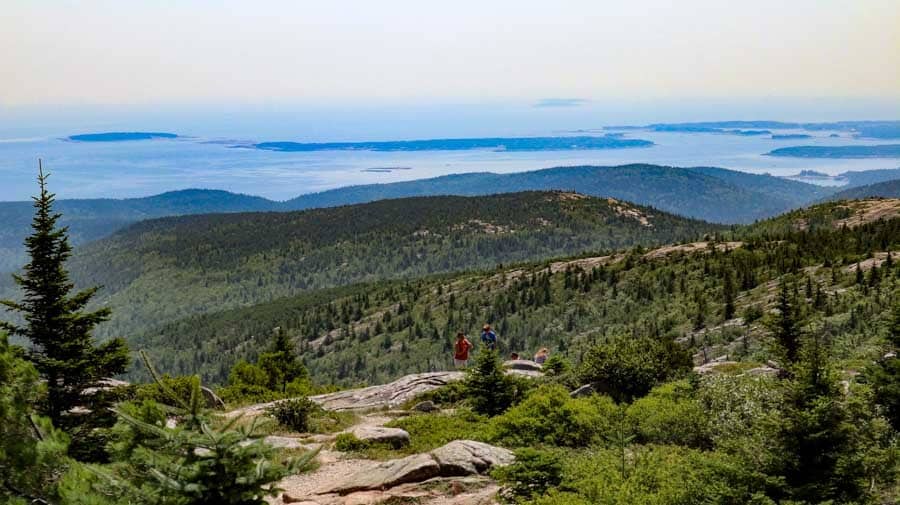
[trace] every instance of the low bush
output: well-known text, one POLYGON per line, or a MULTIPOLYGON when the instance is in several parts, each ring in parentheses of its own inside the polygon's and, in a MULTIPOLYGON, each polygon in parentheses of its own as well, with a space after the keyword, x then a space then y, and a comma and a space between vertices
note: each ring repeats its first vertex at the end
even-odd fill
POLYGON ((459 409, 451 414, 438 413, 432 414, 419 414, 397 419, 386 424, 386 426, 404 429, 410 434, 411 443, 405 450, 416 453, 425 452, 446 444, 454 440, 463 440, 488 441, 489 435, 489 419, 466 409, 459 409))
POLYGON ((563 468, 560 453, 530 448, 523 448, 515 451, 515 462, 507 466, 496 468, 491 475, 504 486, 503 496, 508 500, 515 501, 542 495, 549 489, 558 486, 562 479, 563 468))
POLYGON ((266 408, 266 414, 277 420, 279 424, 292 430, 298 432, 310 432, 311 417, 323 409, 306 397, 301 397, 280 401, 266 408))
POLYGON ((497 442, 516 447, 532 446, 544 444, 556 446, 575 447, 587 446, 602 441, 607 434, 611 433, 618 408, 609 397, 597 395, 591 397, 572 399, 564 387, 557 385, 545 385, 535 390, 521 403, 491 421, 491 438, 497 442))
POLYGON ((343 452, 360 452, 369 448, 371 445, 367 442, 359 439, 351 433, 341 433, 336 436, 334 443, 334 449, 343 452))

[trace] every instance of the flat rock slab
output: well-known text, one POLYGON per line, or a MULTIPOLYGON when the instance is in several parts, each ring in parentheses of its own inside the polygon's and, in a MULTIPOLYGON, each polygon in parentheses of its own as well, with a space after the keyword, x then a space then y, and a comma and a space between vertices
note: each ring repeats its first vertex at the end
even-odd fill
POLYGON ((511 451, 480 442, 465 440, 456 440, 431 452, 383 462, 366 468, 350 475, 321 494, 331 494, 346 495, 362 491, 386 490, 402 484, 422 482, 435 477, 452 477, 482 474, 494 467, 507 465, 513 462, 514 457, 511 451))
MULTIPOLYGON (((386 384, 308 397, 327 411, 349 411, 360 412, 389 409, 395 409, 419 395, 446 385, 455 381, 462 380, 465 376, 464 372, 456 371, 422 373, 407 375, 393 382, 386 384)), ((225 413, 226 418, 249 414, 254 415, 262 413, 265 409, 284 400, 252 405, 225 413)), ((506 369, 507 374, 524 376, 532 378, 542 377, 543 373, 537 370, 517 369, 506 369)))
POLYGON ((446 477, 471 475, 484 473, 493 467, 508 465, 514 461, 513 453, 506 449, 475 441, 465 440, 456 440, 432 451, 431 454, 440 466, 441 475, 446 477))
POLYGON ((343 495, 359 491, 380 490, 411 482, 420 482, 440 475, 440 467, 436 460, 429 454, 418 454, 403 458, 384 462, 351 475, 345 480, 335 486, 327 492, 343 495))
POLYGON ((349 431, 359 440, 374 443, 380 443, 389 444, 395 447, 399 447, 408 445, 410 441, 410 434, 403 429, 378 426, 358 426, 349 431))

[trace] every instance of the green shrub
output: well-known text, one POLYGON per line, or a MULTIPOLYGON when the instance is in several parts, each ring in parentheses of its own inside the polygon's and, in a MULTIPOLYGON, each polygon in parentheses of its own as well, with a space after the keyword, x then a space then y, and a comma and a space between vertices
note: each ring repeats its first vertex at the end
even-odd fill
POLYGON ((492 440, 512 446, 530 446, 542 444, 571 447, 587 446, 600 441, 613 429, 612 421, 618 409, 609 397, 597 395, 585 398, 572 399, 566 389, 558 385, 546 385, 537 389, 520 404, 491 420, 492 440))
POLYGON ((504 496, 514 500, 542 495, 549 489, 558 486, 562 479, 563 468, 560 455, 556 452, 526 448, 522 448, 515 451, 515 462, 505 467, 498 467, 492 472, 492 476, 504 486, 504 496))
POLYGON ((446 444, 454 440, 463 439, 481 441, 488 441, 489 435, 489 419, 466 409, 459 409, 451 414, 440 413, 430 414, 419 414, 397 419, 386 424, 386 426, 404 429, 409 433, 411 442, 407 450, 411 452, 425 452, 446 444))
POLYGON ((336 436, 334 443, 334 449, 338 451, 347 452, 362 452, 370 447, 369 443, 361 440, 351 433, 341 433, 336 436))
POLYGON ((277 402, 266 408, 266 414, 277 420, 279 424, 294 431, 303 433, 310 431, 310 425, 311 417, 322 409, 317 404, 305 397, 300 397, 277 402))
POLYGON ((656 385, 689 371, 692 363, 690 354, 669 338, 637 337, 618 336, 596 346, 586 353, 578 374, 582 383, 592 383, 599 391, 608 393, 617 401, 629 401, 645 395, 656 385))
MULTIPOLYGON (((575 455, 566 459, 560 491, 571 493, 592 504, 600 505, 639 504, 671 505, 744 504, 749 502, 753 494, 764 488, 764 482, 735 459, 722 453, 701 451, 675 446, 633 446, 624 460, 620 451, 603 449, 575 455)), ((565 501, 537 501, 543 504, 582 503, 568 496, 565 501)))
POLYGON ((677 382, 659 386, 651 391, 649 395, 636 401, 627 408, 626 415, 629 425, 632 426, 638 442, 645 443, 681 445, 698 448, 710 448, 712 443, 709 433, 708 415, 699 402, 692 398, 690 385, 685 382, 677 382))
POLYGON ((245 384, 235 384, 220 388, 216 391, 220 398, 227 404, 232 407, 254 403, 260 403, 274 401, 283 397, 280 393, 271 390, 264 386, 245 384))

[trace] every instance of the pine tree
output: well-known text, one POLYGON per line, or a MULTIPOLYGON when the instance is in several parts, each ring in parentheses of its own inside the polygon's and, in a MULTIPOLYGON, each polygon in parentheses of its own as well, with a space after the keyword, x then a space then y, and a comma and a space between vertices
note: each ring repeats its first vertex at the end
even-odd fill
POLYGON ((729 320, 733 318, 735 313, 735 309, 734 300, 735 296, 734 289, 734 284, 731 272, 727 271, 724 277, 723 286, 724 308, 724 319, 729 320))
POLYGON ((796 361, 800 347, 800 329, 796 311, 793 305, 789 289, 786 282, 782 282, 777 302, 778 306, 778 315, 775 321, 773 329, 774 336, 788 363, 792 363, 796 361))
POLYGON ((53 212, 54 195, 47 190, 47 176, 39 168, 40 195, 33 198, 35 213, 32 223, 33 233, 24 241, 31 260, 24 268, 24 274, 12 276, 24 293, 23 301, 2 300, 0 304, 22 315, 25 324, 0 323, 0 328, 8 330, 10 334, 27 338, 32 344, 28 356, 47 383, 46 413, 56 426, 72 430, 86 421, 85 416, 65 416, 72 408, 82 403, 82 392, 102 379, 124 372, 129 361, 128 351, 123 339, 113 339, 97 346, 91 332, 96 325, 108 319, 110 309, 84 310, 99 288, 92 288, 75 292, 64 265, 71 254, 67 228, 58 228, 57 222, 61 215, 53 212))
POLYGON ((476 356, 474 366, 468 369, 464 384, 466 396, 470 400, 473 410, 479 413, 492 416, 500 414, 510 407, 515 396, 514 385, 511 380, 504 372, 497 352, 484 349, 476 356))
POLYGON ((308 372, 296 353, 294 345, 290 338, 280 328, 276 328, 272 346, 268 352, 261 354, 258 360, 258 366, 266 372, 269 382, 268 386, 270 390, 286 393, 288 384, 296 380, 304 380, 308 378, 308 372))

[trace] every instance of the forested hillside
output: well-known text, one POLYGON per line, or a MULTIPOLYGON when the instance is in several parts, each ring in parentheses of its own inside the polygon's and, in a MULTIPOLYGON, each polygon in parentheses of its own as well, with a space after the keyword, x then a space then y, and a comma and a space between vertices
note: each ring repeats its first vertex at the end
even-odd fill
POLYGON ((828 229, 833 229, 845 226, 854 226, 872 221, 894 219, 900 217, 900 199, 882 198, 868 198, 860 200, 845 200, 825 203, 789 212, 777 217, 757 223, 744 229, 743 234, 757 236, 771 234, 781 234, 792 231, 828 229))
POLYGON ((767 218, 825 197, 835 190, 767 175, 757 175, 719 168, 680 168, 641 164, 612 167, 587 166, 554 168, 511 174, 477 173, 453 175, 414 181, 349 187, 301 196, 285 203, 289 208, 313 208, 364 202, 387 198, 441 194, 480 195, 502 191, 555 190, 575 190, 592 196, 606 196, 626 200, 682 215, 719 223, 748 223, 758 219, 767 218))
MULTIPOLYGON (((323 383, 383 382, 404 373, 448 369, 453 334, 462 329, 476 342, 481 324, 490 321, 499 332, 502 353, 518 352, 528 356, 542 345, 577 362, 588 347, 616 335, 671 336, 694 353, 698 363, 724 355, 750 369, 768 360, 772 328, 768 321, 783 286, 804 327, 826 332, 835 358, 849 368, 861 366, 878 355, 877 338, 882 335, 892 302, 900 297, 900 270, 895 265, 900 249, 900 218, 888 219, 858 219, 845 226, 814 226, 804 229, 774 225, 742 231, 730 241, 692 243, 649 250, 639 247, 622 252, 416 280, 366 284, 286 298, 251 307, 190 318, 153 328, 132 339, 136 347, 144 347, 173 374, 201 372, 208 381, 224 383, 230 367, 239 359, 252 359, 267 346, 275 326, 293 337, 314 379, 323 383)), ((825 215, 836 210, 827 204, 807 211, 811 215, 825 215)))
POLYGON ((620 201, 560 192, 530 192, 477 197, 431 197, 381 201, 368 204, 288 213, 247 213, 186 216, 140 222, 104 240, 82 247, 69 265, 79 285, 102 285, 99 301, 113 308, 113 319, 103 330, 106 334, 129 335, 135 330, 187 315, 253 304, 314 289, 396 278, 411 278, 435 273, 495 267, 498 263, 511 263, 641 245, 646 246, 693 239, 725 228, 620 201))
MULTIPOLYGON (((824 198, 836 190, 766 175, 758 175, 718 168, 679 168, 650 165, 627 165, 615 167, 563 167, 511 174, 478 173, 462 174, 405 182, 346 187, 302 196, 283 202, 222 191, 193 189, 170 192, 144 198, 64 200, 57 201, 57 210, 63 214, 62 224, 69 226, 73 244, 78 245, 102 238, 137 221, 158 217, 210 213, 266 211, 290 211, 370 202, 387 198, 445 195, 473 196, 532 190, 574 190, 589 195, 622 199, 682 215, 719 223, 746 223, 771 216, 824 198)), ((0 272, 14 271, 24 264, 22 241, 28 232, 33 209, 31 202, 0 202, 0 272)), ((892 170, 845 173, 852 186, 859 180, 864 185, 891 176, 892 170)))
POLYGON ((900 179, 893 180, 851 188, 836 193, 828 198, 832 200, 869 198, 873 197, 894 198, 900 198, 900 179))

